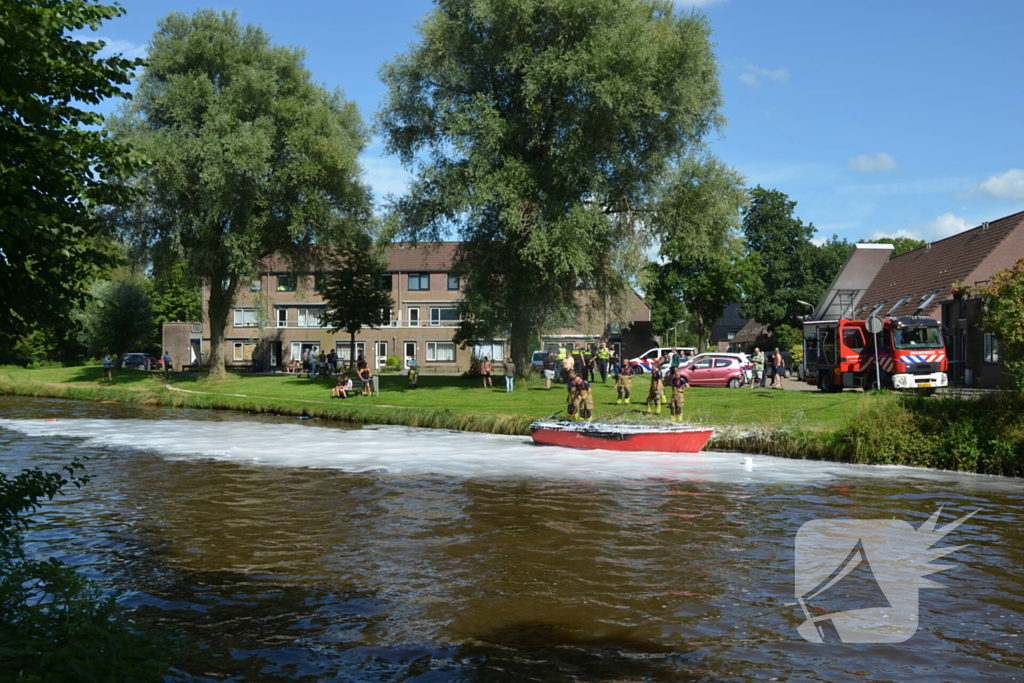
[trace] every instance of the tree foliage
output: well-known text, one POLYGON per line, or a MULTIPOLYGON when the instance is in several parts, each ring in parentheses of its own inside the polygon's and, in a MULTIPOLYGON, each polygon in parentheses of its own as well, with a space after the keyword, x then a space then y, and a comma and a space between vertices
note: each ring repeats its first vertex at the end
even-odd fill
POLYGON ((649 302, 653 304, 652 319, 657 329, 659 323, 669 326, 685 319, 687 329, 695 335, 698 348, 706 349, 714 324, 729 304, 739 301, 742 293, 741 285, 748 270, 737 231, 747 196, 742 176, 711 156, 689 158, 679 165, 666 184, 659 198, 657 211, 651 220, 660 248, 659 253, 664 262, 648 269, 655 276, 647 292, 649 302))
POLYGON ((995 274, 988 285, 978 289, 985 303, 985 309, 982 322, 984 329, 994 335, 998 347, 999 358, 1004 364, 1014 385, 1020 390, 1024 390, 1024 259, 1020 259, 1013 267, 995 274))
POLYGON ((813 225, 806 225, 792 214, 797 203, 778 190, 768 190, 759 186, 750 191, 751 202, 744 215, 743 230, 751 266, 756 276, 749 278, 745 287, 742 315, 752 317, 774 329, 780 325, 801 326, 800 318, 809 312, 806 306, 797 302, 804 301, 816 305, 852 249, 851 244, 834 236, 819 247, 811 241, 815 231, 813 225))
POLYGON ((862 243, 875 244, 891 244, 895 247, 890 257, 894 257, 926 246, 927 240, 898 236, 896 237, 883 237, 871 240, 863 240, 862 243))
POLYGON ((264 260, 277 254, 290 262, 294 271, 303 272, 329 254, 330 246, 367 226, 370 203, 357 158, 368 137, 355 105, 313 83, 298 49, 274 45, 260 27, 241 25, 234 14, 199 9, 192 17, 175 12, 162 19, 150 45, 147 63, 132 104, 110 125, 118 139, 133 146, 147 160, 144 169, 133 178, 143 197, 125 210, 113 210, 110 218, 139 245, 152 249, 163 258, 184 260, 188 274, 210 284, 208 312, 211 341, 210 359, 212 375, 224 372, 224 327, 239 284, 248 282, 264 260))
POLYGON ((65 315, 86 297, 88 279, 110 257, 95 241, 99 228, 90 211, 90 206, 124 200, 126 188, 110 182, 129 170, 129 155, 97 128, 103 117, 87 109, 111 97, 127 97, 120 87, 128 84, 136 63, 117 56, 100 58, 103 41, 80 41, 69 32, 100 28, 101 23, 124 13, 119 7, 98 4, 95 0, 21 0, 0 2, 0 168, 0 347, 8 346, 37 321, 50 322, 65 315))
POLYGON ((377 120, 389 150, 417 172, 408 194, 391 206, 400 231, 405 238, 436 240, 455 232, 463 239, 452 270, 465 284, 459 340, 467 342, 509 332, 514 363, 525 368, 529 344, 546 323, 571 316, 579 287, 593 288, 594 296, 582 298, 603 307, 622 298, 643 260, 644 223, 637 218, 649 209, 664 174, 721 122, 717 70, 706 20, 697 13, 679 16, 667 0, 442 0, 420 26, 420 41, 381 69, 388 91, 377 120))
POLYGON ((364 327, 379 327, 387 323, 393 303, 390 293, 382 289, 382 277, 388 271, 384 255, 356 242, 349 242, 340 247, 332 263, 331 272, 326 274, 326 285, 320 289, 326 305, 325 323, 334 333, 343 330, 349 333, 351 345, 350 361, 355 361, 355 335, 364 327))
POLYGON ((97 282, 93 287, 93 297, 81 313, 81 339, 90 352, 96 355, 111 353, 121 357, 151 337, 153 328, 153 313, 148 293, 147 283, 139 277, 122 272, 116 279, 97 282))

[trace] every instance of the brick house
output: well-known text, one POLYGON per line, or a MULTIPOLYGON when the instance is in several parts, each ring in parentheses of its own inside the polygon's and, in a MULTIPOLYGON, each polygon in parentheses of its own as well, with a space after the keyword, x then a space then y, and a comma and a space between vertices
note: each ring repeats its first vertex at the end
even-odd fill
MULTIPOLYGON (((501 361, 508 348, 504 338, 483 341, 472 348, 461 348, 452 340, 459 321, 457 306, 462 297, 460 281, 449 273, 458 242, 443 242, 415 245, 395 242, 388 251, 388 271, 381 284, 391 292, 394 303, 387 326, 362 329, 355 337, 355 356, 363 355, 371 367, 384 367, 387 357, 397 357, 402 363, 414 357, 424 372, 463 372, 469 369, 472 356, 485 356, 501 361)), ((225 330, 227 366, 249 366, 255 358, 265 368, 287 368, 307 350, 335 350, 342 361, 352 359, 351 338, 344 330, 333 334, 321 323, 326 309, 316 276, 291 273, 285 261, 271 259, 249 286, 240 285, 225 330)), ((579 327, 559 330, 546 341, 568 338, 580 341, 618 340, 649 323, 649 307, 636 295, 626 326, 609 320, 588 319, 579 327)), ((208 324, 204 323, 169 323, 164 325, 164 347, 176 358, 206 364, 210 344, 208 324)), ((207 310, 208 290, 204 289, 203 312, 207 310)))

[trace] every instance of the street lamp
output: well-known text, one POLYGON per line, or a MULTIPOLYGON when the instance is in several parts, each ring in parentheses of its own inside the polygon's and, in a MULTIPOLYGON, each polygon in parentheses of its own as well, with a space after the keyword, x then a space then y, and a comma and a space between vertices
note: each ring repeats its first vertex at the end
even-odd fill
POLYGON ((808 302, 801 300, 796 300, 797 303, 800 304, 808 306, 811 310, 811 315, 813 315, 814 311, 814 305, 808 302))

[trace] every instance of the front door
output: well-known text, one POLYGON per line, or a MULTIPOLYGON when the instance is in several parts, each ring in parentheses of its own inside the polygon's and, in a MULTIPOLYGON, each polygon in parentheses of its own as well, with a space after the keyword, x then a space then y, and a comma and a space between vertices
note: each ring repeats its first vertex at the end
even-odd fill
POLYGON ((387 342, 379 341, 375 345, 375 361, 377 369, 385 367, 387 359, 388 348, 387 342))
POLYGON ((404 357, 405 365, 408 366, 408 361, 412 359, 417 359, 417 346, 416 342, 406 341, 408 342, 404 342, 404 357))

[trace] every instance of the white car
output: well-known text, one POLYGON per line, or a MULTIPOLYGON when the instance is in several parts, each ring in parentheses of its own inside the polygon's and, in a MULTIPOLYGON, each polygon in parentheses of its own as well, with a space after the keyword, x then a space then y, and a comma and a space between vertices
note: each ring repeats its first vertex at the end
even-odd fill
POLYGON ((679 350, 681 355, 688 353, 695 353, 697 349, 693 347, 658 347, 649 350, 639 356, 628 361, 633 366, 635 371, 640 374, 650 372, 651 368, 651 362, 657 360, 671 352, 676 348, 679 350))

